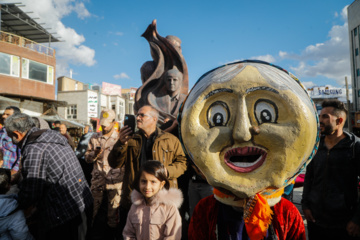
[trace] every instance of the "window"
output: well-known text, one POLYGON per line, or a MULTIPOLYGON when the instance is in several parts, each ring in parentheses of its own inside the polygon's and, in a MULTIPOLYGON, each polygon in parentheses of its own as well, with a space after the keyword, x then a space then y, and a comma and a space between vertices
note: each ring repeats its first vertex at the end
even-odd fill
POLYGON ((77 119, 77 105, 69 105, 67 108, 67 119, 77 119))
POLYGON ((354 36, 357 36, 357 28, 355 28, 354 31, 354 36))
POLYGON ((356 48, 355 51, 355 56, 358 56, 358 48, 356 48))
POLYGON ((4 74, 17 77, 19 76, 19 74, 20 58, 17 56, 15 56, 3 53, 0 53, 0 74, 4 74))
POLYGON ((356 72, 357 72, 357 76, 360 76, 360 69, 357 69, 356 72))
POLYGON ((54 74, 54 67, 50 66, 30 60, 26 59, 22 59, 22 78, 31 79, 31 80, 35 80, 51 84, 53 84, 54 74))

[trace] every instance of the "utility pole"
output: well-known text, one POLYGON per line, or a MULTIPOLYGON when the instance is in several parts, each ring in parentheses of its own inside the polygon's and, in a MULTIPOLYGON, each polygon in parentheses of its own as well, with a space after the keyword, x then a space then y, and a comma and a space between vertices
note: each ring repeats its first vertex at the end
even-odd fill
POLYGON ((350 116, 351 116, 350 109, 351 111, 350 107, 349 92, 348 85, 347 76, 345 76, 346 93, 347 104, 348 114, 347 119, 349 132, 352 132, 352 128, 350 116))

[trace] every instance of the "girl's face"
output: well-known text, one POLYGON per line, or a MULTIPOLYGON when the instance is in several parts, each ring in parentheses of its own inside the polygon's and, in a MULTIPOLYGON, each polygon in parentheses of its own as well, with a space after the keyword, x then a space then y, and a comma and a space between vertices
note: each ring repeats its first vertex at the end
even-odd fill
POLYGON ((158 193, 161 188, 165 185, 165 181, 159 181, 155 176, 144 171, 143 171, 140 178, 139 188, 142 194, 148 202, 152 197, 158 193))

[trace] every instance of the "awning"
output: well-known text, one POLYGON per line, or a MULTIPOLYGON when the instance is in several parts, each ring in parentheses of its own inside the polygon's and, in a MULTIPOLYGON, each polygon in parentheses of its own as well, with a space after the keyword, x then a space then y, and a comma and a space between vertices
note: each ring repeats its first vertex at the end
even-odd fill
POLYGON ((20 103, 20 101, 14 100, 13 99, 1 96, 0 97, 0 102, 15 103, 20 103))
POLYGON ((20 7, 25 5, 15 4, 0 4, 1 28, 0 30, 15 34, 26 38, 39 43, 55 42, 59 42, 59 39, 52 35, 54 34, 48 32, 47 29, 40 25, 44 23, 38 23, 31 17, 26 14, 20 7))
POLYGON ((82 128, 86 127, 84 125, 77 122, 65 119, 60 117, 61 116, 55 115, 41 115, 43 116, 38 116, 40 117, 47 121, 55 122, 56 121, 60 121, 60 122, 65 124, 68 128, 74 127, 78 127, 82 128))

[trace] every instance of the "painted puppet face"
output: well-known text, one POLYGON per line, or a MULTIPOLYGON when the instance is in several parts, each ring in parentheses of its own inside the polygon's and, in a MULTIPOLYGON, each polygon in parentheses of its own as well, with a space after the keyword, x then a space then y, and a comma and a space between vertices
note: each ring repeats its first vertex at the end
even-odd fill
POLYGON ((242 198, 252 196, 266 189, 275 189, 282 188, 290 178, 294 176, 307 161, 315 145, 317 133, 317 123, 314 109, 308 96, 298 83, 283 71, 268 65, 256 63, 239 63, 214 70, 201 79, 190 93, 182 111, 181 132, 185 148, 196 164, 204 174, 210 184, 221 191, 230 192, 236 196, 242 198))

